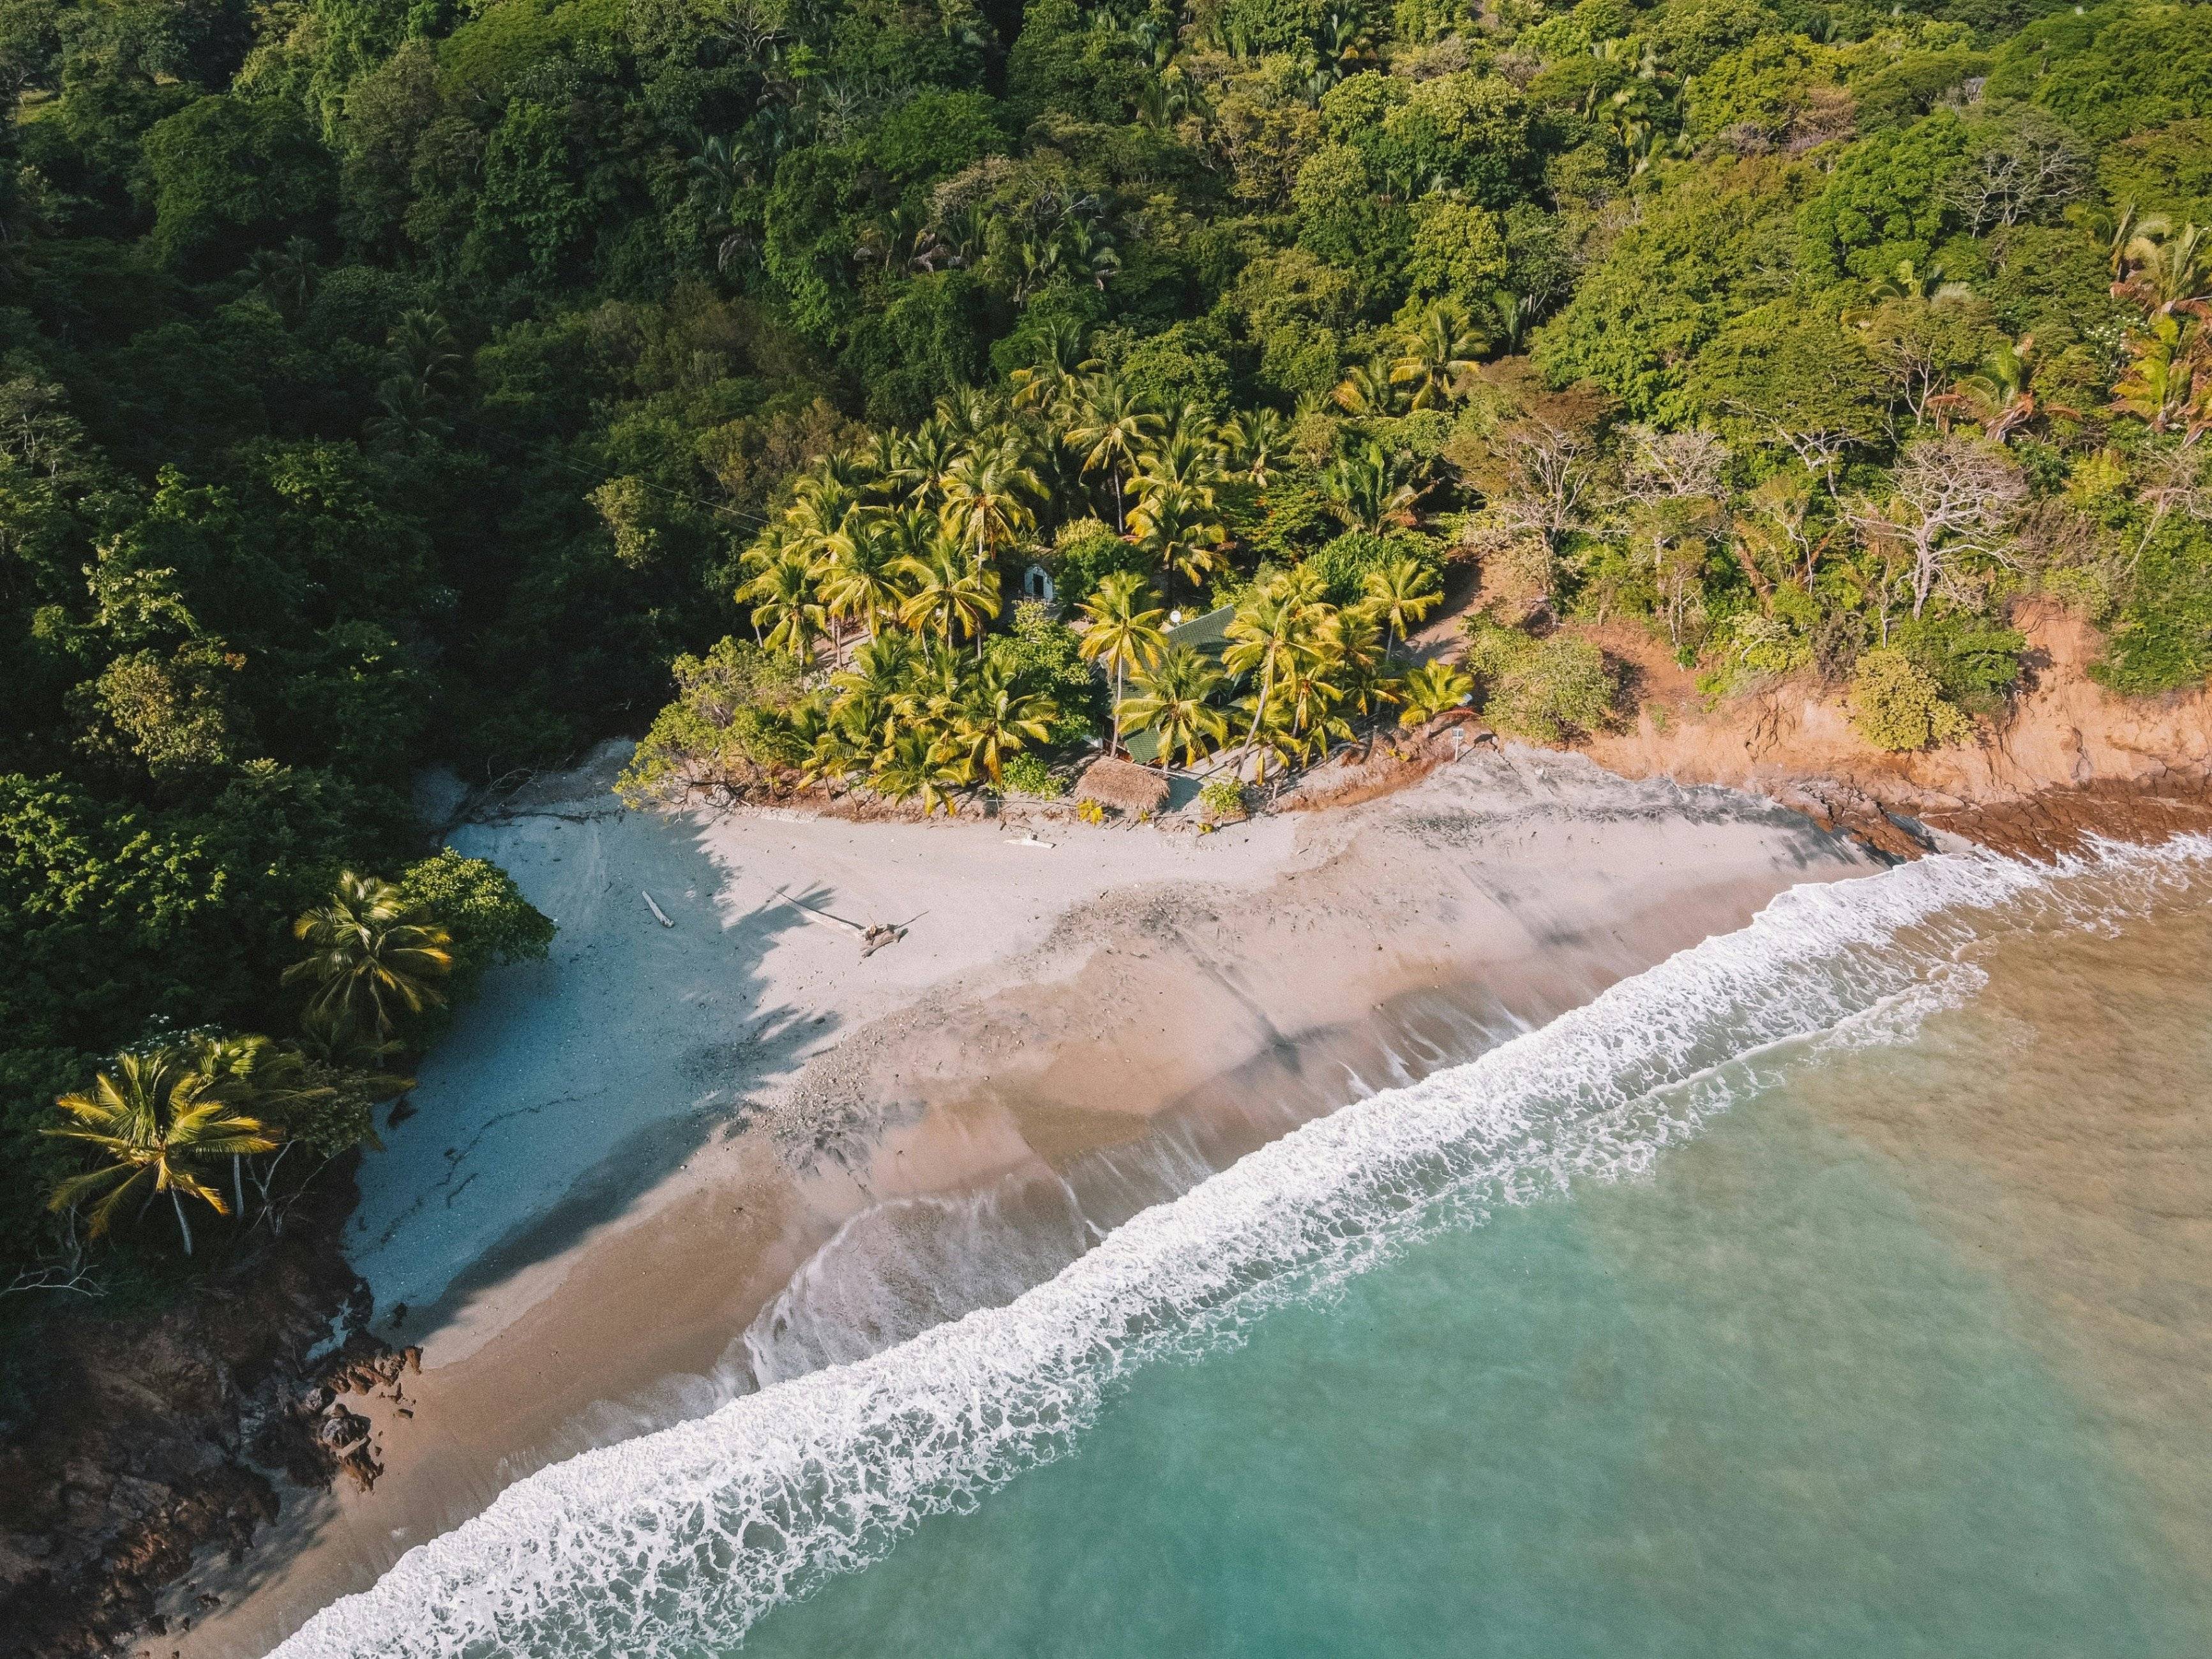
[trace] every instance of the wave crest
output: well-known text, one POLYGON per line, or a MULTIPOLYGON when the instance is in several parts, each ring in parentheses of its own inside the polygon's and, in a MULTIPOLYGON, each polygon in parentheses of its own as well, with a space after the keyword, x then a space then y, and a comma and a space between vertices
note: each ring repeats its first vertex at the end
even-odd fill
POLYGON ((1932 1009, 1971 995, 1978 979, 1957 961, 1998 911, 2005 925, 2081 926, 2137 906, 2212 856, 2212 840, 2189 838, 2158 850, 2104 848, 2052 868, 1972 855, 1932 858, 1869 878, 1785 892, 1741 931, 1707 940, 1469 1063, 1357 1102, 1251 1154, 1177 1199, 1139 1213, 1042 1285, 858 1362, 820 1370, 731 1401, 705 1418, 576 1456, 518 1482, 476 1519, 407 1554, 373 1589, 329 1606, 276 1651, 286 1659, 346 1656, 653 1655, 732 1644, 773 1607, 874 1559, 923 1517, 970 1508, 994 1486, 1067 1449, 1121 1379, 1142 1364, 1218 1348, 1270 1307, 1336 1285, 1429 1231, 1559 1189, 1575 1177, 1631 1177, 1758 1079, 1779 1049, 1805 1041, 1902 1041, 1932 1009))

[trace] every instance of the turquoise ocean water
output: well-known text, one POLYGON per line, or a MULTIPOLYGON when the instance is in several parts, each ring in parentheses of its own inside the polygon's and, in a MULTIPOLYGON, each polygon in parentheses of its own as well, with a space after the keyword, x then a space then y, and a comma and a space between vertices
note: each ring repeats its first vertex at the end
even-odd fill
POLYGON ((297 1651, 565 1655, 1325 1656, 2138 1656, 2212 1653, 2212 865, 2171 853, 2046 874, 1944 860, 1804 896, 1479 1062, 1345 1109, 1126 1228, 1042 1291, 863 1363, 781 1384, 702 1421, 550 1469, 295 1638, 297 1651))

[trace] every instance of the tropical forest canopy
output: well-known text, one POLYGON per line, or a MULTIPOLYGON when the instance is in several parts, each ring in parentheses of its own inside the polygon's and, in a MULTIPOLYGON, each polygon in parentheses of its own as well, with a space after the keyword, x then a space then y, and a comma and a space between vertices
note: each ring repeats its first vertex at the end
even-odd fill
POLYGON ((1615 689, 1574 622, 1632 622, 1701 674, 1712 696, 1793 672, 1847 688, 1861 731, 1889 749, 1957 740, 2001 705, 2021 672, 2009 600, 2048 592, 2106 628, 2107 683, 2130 694, 2200 684, 2212 665, 2212 534, 2199 435, 2212 417, 2212 9, 2196 4, 1629 0, 1381 1, 737 0, 3 0, 0 52, 15 109, 0 190, 0 1253, 45 1261, 78 1212, 47 1207, 57 1181, 176 1168, 249 1209, 239 1168, 347 1123, 420 1046, 454 976, 544 946, 544 931, 495 870, 423 854, 409 781, 430 762, 483 783, 651 727, 629 787, 851 786, 896 797, 1054 786, 1054 764, 1139 731, 1175 757, 1296 763, 1376 719, 1425 716, 1474 694, 1498 724, 1548 738, 1607 720, 1615 689), (1403 636, 1470 568, 1481 580, 1462 665, 1401 666, 1403 636), (1168 649, 1167 612, 1236 606, 1225 653, 1168 649), (1031 564, 1051 575, 1054 605, 1018 603, 1031 564), (122 1145, 41 1134, 65 1120, 122 1145))

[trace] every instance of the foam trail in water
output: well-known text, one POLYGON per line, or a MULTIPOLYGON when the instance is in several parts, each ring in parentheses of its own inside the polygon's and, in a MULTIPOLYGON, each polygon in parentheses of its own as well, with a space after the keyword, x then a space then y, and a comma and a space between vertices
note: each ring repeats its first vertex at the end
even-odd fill
POLYGON ((1055 1176, 1009 1176, 975 1193, 899 1198, 874 1206, 849 1218, 757 1317, 744 1339, 752 1375, 763 1389, 829 1365, 863 1359, 927 1329, 980 1309, 1003 1305, 1071 1263, 1095 1242, 1070 1188, 1055 1176))
POLYGON ((479 1517, 406 1555, 374 1589, 328 1607, 277 1651, 287 1659, 346 1656, 668 1656, 729 1644, 766 1611, 838 1572, 866 1566, 921 1517, 971 1507, 991 1488, 1067 1447, 1119 1379, 1147 1361, 1218 1347, 1273 1304, 1333 1285, 1425 1231, 1559 1188, 1573 1176, 1632 1175, 1736 1095, 1776 1046, 1845 1029, 1845 1042, 1903 1035, 1936 1003, 1972 993, 1956 957, 1990 924, 2074 927, 2131 907, 2212 855, 2203 838, 2152 852, 2115 848, 2051 869, 1975 856, 1932 858, 1861 880, 1792 890, 1740 932, 1708 940, 1464 1066, 1349 1105, 1264 1147, 1175 1200, 1139 1213, 1045 1285, 881 1353, 733 1401, 706 1418, 575 1457, 518 1482, 479 1517))

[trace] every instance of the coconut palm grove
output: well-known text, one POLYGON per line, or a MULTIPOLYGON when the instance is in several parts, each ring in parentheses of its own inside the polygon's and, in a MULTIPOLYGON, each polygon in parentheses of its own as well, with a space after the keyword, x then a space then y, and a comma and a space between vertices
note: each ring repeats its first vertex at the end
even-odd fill
POLYGON ((1718 702, 1790 676, 1826 689, 1870 744, 1899 752, 1971 740, 2024 672, 2011 606, 2041 594, 2102 630, 2101 682, 2134 697, 2203 684, 2212 653, 2212 7, 2134 0, 7 0, 0 21, 9 119, 0 188, 0 1319, 12 1331, 173 1299, 276 1237, 301 1194, 346 1163, 488 967, 544 953, 553 929, 495 866, 434 848, 410 793, 428 766, 495 789, 620 735, 642 739, 621 786, 629 803, 847 798, 921 817, 1060 793, 1101 752, 1200 774, 1225 815, 1330 752, 1469 706, 1502 732, 1559 744, 1631 714, 1635 684, 1588 630, 1632 623, 1718 702))

